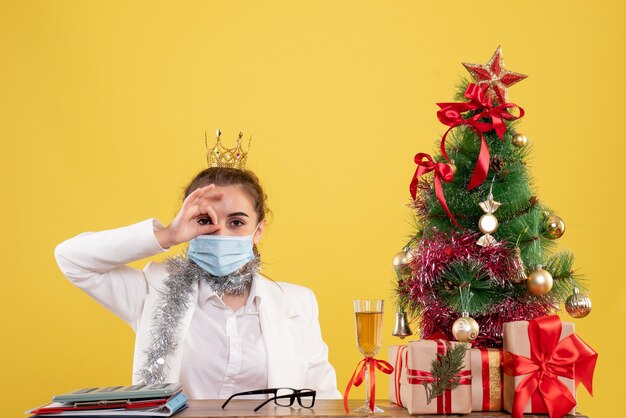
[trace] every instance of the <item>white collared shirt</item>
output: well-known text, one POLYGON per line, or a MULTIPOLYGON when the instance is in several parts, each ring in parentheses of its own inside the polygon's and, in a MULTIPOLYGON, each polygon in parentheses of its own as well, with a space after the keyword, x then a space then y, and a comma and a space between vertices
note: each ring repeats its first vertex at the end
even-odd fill
POLYGON ((238 392, 267 388, 267 351, 262 337, 258 309, 262 299, 256 292, 256 277, 252 283, 247 303, 235 312, 230 309, 205 281, 200 283, 196 310, 192 319, 188 335, 184 343, 181 376, 181 382, 187 395, 194 399, 225 399, 238 392))

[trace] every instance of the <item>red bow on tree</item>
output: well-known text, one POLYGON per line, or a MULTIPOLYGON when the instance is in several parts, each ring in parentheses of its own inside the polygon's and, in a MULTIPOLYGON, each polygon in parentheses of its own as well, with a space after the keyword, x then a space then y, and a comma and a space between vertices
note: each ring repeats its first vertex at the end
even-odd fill
POLYGON ((445 147, 445 141, 448 133, 454 128, 461 125, 468 125, 477 132, 481 139, 481 147, 478 159, 468 187, 468 191, 481 184, 486 178, 488 172, 490 155, 483 133, 495 130, 498 137, 502 140, 507 128, 503 120, 514 120, 524 116, 524 110, 513 103, 504 103, 494 107, 490 98, 486 96, 484 90, 476 84, 469 84, 464 95, 470 102, 437 103, 440 109, 437 113, 439 120, 444 124, 450 127, 443 136, 440 145, 441 153, 447 160, 451 161, 447 154, 445 147), (468 111, 479 111, 475 115, 465 119, 462 114, 468 111), (519 116, 512 115, 507 109, 518 108, 519 116))
POLYGON ((410 190, 412 198, 415 200, 417 193, 417 189, 419 177, 434 170, 434 181, 436 197, 444 210, 457 227, 459 225, 451 213, 447 205, 444 195, 441 181, 449 182, 453 180, 454 176, 452 169, 448 163, 435 163, 430 155, 425 153, 419 153, 415 155, 414 160, 418 166, 410 184, 410 190))
POLYGON ((506 352, 504 356, 503 367, 504 373, 511 376, 528 375, 516 386, 514 398, 512 418, 522 418, 528 399, 542 411, 547 411, 550 417, 562 417, 577 404, 571 392, 557 377, 561 376, 574 380, 575 389, 581 381, 592 395, 592 379, 598 354, 575 334, 570 335, 560 341, 561 327, 561 321, 558 316, 553 315, 539 318, 529 321, 528 332, 530 344, 530 358, 506 352))

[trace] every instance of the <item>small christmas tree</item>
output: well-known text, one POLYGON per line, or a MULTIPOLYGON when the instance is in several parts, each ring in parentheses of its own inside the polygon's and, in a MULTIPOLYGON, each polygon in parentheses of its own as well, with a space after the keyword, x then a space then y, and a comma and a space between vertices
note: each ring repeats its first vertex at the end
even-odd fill
POLYGON ((398 278, 396 290, 399 308, 419 320, 422 339, 443 334, 448 340, 473 341, 477 347, 496 347, 502 345, 502 326, 504 322, 530 319, 551 313, 564 301, 569 312, 576 317, 586 316, 590 309, 590 300, 582 293, 580 279, 572 270, 574 255, 568 251, 552 252, 556 240, 564 234, 564 222, 538 198, 531 188, 531 177, 525 161, 530 151, 525 137, 516 131, 519 119, 525 115, 523 109, 507 100, 507 88, 527 76, 505 70, 501 50, 499 47, 486 65, 463 64, 475 80, 463 82, 454 103, 440 103, 437 115, 440 121, 450 127, 439 142, 439 152, 434 158, 424 153, 416 154, 415 161, 418 166, 410 187, 418 229, 394 260, 398 278))

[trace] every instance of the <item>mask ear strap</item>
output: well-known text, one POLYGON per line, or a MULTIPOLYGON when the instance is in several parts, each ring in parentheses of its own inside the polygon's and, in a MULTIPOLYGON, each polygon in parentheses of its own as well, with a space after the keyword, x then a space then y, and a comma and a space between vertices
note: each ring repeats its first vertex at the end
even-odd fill
POLYGON ((259 222, 256 227, 254 231, 253 231, 251 235, 247 235, 252 238, 250 239, 253 240, 254 240, 254 238, 256 234, 256 232, 257 232, 260 225, 260 222, 259 222))

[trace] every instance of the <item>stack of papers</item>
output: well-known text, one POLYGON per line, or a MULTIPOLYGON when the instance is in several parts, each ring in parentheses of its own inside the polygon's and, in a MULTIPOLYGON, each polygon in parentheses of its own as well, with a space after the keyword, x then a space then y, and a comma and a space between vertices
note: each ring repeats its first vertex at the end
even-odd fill
POLYGON ((52 397, 52 402, 25 412, 31 414, 31 418, 80 416, 81 417, 108 417, 115 416, 138 417, 150 416, 155 417, 169 417, 186 408, 188 400, 182 391, 182 386, 177 383, 165 383, 161 384, 144 384, 129 386, 120 386, 85 388, 52 397))

